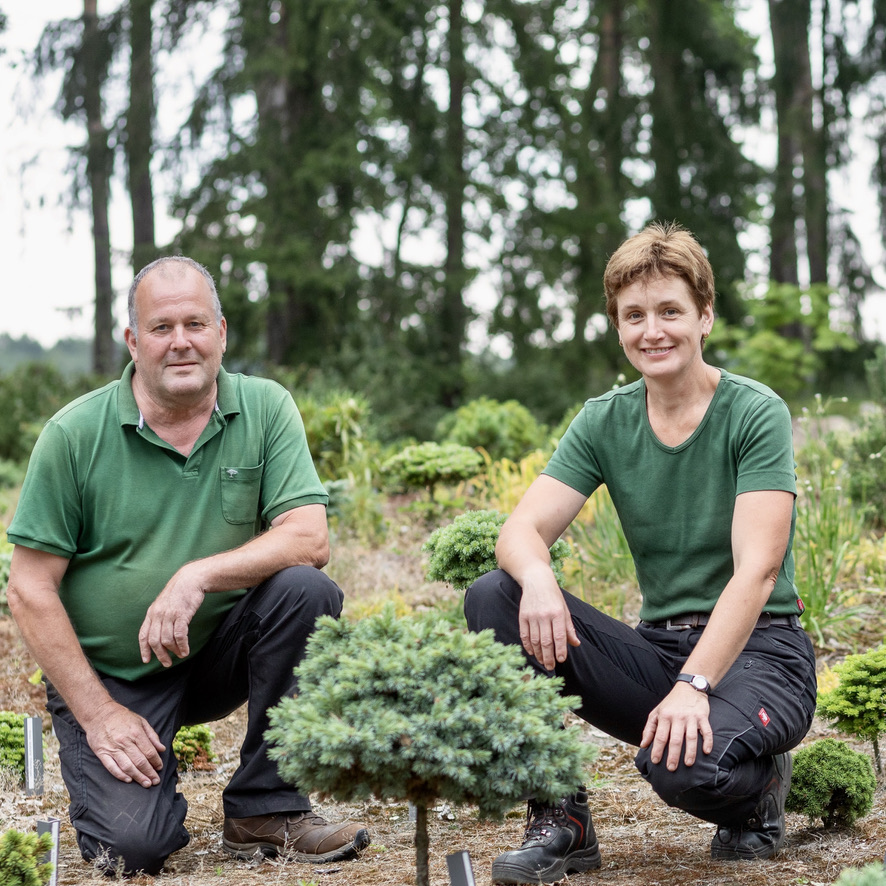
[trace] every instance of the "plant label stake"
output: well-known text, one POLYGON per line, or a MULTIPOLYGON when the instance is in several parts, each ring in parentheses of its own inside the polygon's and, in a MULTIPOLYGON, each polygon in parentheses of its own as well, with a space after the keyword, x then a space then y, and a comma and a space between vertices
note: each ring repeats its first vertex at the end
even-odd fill
POLYGON ((58 858, 60 826, 60 819, 56 818, 49 818, 49 819, 37 821, 37 832, 38 836, 44 833, 50 833, 52 837, 52 846, 50 850, 42 859, 42 863, 50 862, 52 865, 52 869, 49 880, 47 881, 46 886, 57 886, 58 858))
POLYGON ((42 732, 42 719, 38 717, 26 717, 24 721, 25 753, 25 795, 42 795, 44 784, 44 766, 42 732))
POLYGON ((469 851, 464 850, 459 852, 447 855, 446 859, 450 880, 451 886, 476 886, 476 882, 472 868, 469 851))

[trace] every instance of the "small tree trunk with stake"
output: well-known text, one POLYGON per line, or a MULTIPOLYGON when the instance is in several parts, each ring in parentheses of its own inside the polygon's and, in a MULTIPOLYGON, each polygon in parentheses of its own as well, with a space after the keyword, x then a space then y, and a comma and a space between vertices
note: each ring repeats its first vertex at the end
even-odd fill
POLYGON ((883 774, 883 772, 880 751, 879 747, 878 736, 873 736, 873 744, 874 756, 877 774, 881 778, 883 774))
POLYGON ((428 821, 428 808, 426 803, 420 802, 415 804, 416 812, 416 828, 415 835, 416 857, 416 886, 430 886, 429 873, 429 844, 428 821))

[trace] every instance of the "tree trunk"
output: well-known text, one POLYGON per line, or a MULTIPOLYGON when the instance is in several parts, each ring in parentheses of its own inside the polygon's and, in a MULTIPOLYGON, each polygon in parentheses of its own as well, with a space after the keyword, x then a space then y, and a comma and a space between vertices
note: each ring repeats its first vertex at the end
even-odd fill
POLYGON ((448 407, 457 406, 463 387, 461 376, 461 351, 466 327, 466 312, 463 299, 463 291, 466 281, 464 258, 464 244, 465 226, 463 208, 465 189, 464 151, 465 141, 463 110, 465 82, 465 69, 462 0, 448 0, 449 18, 449 105, 447 117, 445 202, 446 206, 446 256, 444 270, 443 295, 439 321, 439 357, 442 364, 442 404, 448 407))
POLYGON ((126 152, 128 168, 128 185, 130 196, 133 226, 132 266, 134 274, 156 257, 154 206, 150 166, 152 151, 152 133, 155 113, 154 100, 152 44, 152 0, 130 0, 131 29, 130 34, 131 59, 130 76, 130 98, 126 124, 126 152))
POLYGON ((88 135, 87 150, 87 173, 91 194, 95 271, 95 302, 93 356, 93 370, 103 375, 116 371, 113 332, 113 291, 111 279, 111 254, 109 228, 109 187, 112 159, 108 144, 108 134, 103 124, 101 95, 102 79, 98 51, 90 51, 90 43, 95 49, 100 37, 96 0, 84 0, 84 34, 85 60, 84 105, 86 114, 88 135))
POLYGON ((773 197, 773 214, 770 226, 770 278, 776 282, 798 285, 799 280, 797 238, 797 230, 800 213, 795 190, 795 172, 803 157, 803 141, 811 126, 811 71, 808 46, 808 31, 811 12, 809 0, 769 0, 770 25, 774 50, 775 72, 773 80, 777 118, 778 148, 773 197))
POLYGON ((416 886, 429 886, 430 882, 429 875, 429 845, 428 822, 428 808, 426 803, 418 802, 414 805, 416 809, 416 833, 415 837, 416 855, 416 886))

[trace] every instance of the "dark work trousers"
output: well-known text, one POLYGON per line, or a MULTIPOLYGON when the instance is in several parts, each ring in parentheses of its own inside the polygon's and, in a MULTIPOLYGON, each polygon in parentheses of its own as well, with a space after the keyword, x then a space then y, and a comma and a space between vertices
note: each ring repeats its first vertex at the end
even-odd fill
MULTIPOLYGON (((789 750, 801 741, 811 725, 816 700, 815 653, 800 625, 756 628, 743 652, 710 695, 710 721, 714 738, 713 751, 706 755, 700 752, 691 768, 681 760, 676 772, 668 772, 664 760, 653 765, 649 749, 639 749, 634 764, 664 802, 721 826, 739 827, 749 819, 773 773, 772 755, 789 750)), ((550 673, 528 654, 526 659, 537 671, 564 678, 563 693, 582 698, 576 714, 607 734, 637 746, 649 714, 673 688, 676 678, 701 636, 703 627, 675 630, 641 624, 636 629, 610 617, 564 591, 581 646, 568 648, 567 659, 550 673)), ((464 610, 470 630, 492 628, 498 641, 521 646, 518 615, 522 590, 506 572, 497 569, 478 580, 467 592, 464 610)))
POLYGON ((285 569, 253 588, 232 609, 206 645, 192 657, 164 671, 133 681, 98 675, 114 700, 148 720, 165 746, 159 785, 147 789, 135 783, 125 783, 112 776, 89 748, 84 733, 52 685, 47 684, 47 704, 60 745, 61 770, 70 798, 70 815, 84 859, 90 860, 107 852, 115 865, 121 860, 125 871, 157 874, 168 856, 188 843, 189 836, 184 824, 188 803, 177 789, 177 769, 172 744, 179 727, 204 723, 225 717, 248 700, 247 728, 240 752, 240 764, 223 792, 224 816, 237 818, 274 813, 306 811, 311 808, 308 798, 280 779, 275 764, 268 759, 263 735, 268 726, 267 709, 297 690, 293 669, 304 658, 305 645, 319 615, 339 616, 344 598, 338 586, 321 571, 304 565, 285 569))

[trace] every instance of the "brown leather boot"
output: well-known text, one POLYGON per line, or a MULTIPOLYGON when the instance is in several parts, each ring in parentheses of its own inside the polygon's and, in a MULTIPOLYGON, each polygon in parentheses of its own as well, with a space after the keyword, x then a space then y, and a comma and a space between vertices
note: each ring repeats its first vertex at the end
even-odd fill
POLYGON ((254 857, 256 850, 269 857, 281 854, 292 861, 314 863, 336 862, 354 858, 371 842, 368 831, 364 825, 351 822, 332 824, 312 812, 262 815, 244 818, 225 818, 223 832, 223 848, 237 858, 248 860, 254 857))

